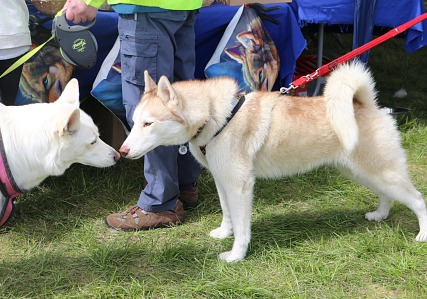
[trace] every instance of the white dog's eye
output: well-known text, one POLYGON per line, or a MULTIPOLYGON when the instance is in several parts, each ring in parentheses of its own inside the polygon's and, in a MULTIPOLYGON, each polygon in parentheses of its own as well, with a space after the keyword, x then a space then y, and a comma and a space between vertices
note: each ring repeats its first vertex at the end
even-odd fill
POLYGON ((96 143, 97 139, 96 139, 89 144, 94 145, 96 143))
POLYGON ((153 124, 151 123, 153 122, 147 122, 143 124, 143 127, 147 127, 153 124))

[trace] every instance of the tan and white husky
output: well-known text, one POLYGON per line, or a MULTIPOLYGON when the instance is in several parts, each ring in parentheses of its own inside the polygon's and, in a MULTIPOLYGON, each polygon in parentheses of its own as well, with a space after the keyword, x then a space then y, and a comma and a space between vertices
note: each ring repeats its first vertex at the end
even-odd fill
POLYGON ((100 139, 98 129, 89 115, 79 108, 79 89, 77 79, 72 79, 66 86, 58 100, 52 103, 38 103, 21 106, 6 106, 0 103, 0 162, 4 162, 0 166, 0 227, 4 225, 11 219, 13 212, 13 199, 18 195, 36 186, 49 176, 61 176, 74 162, 97 167, 108 167, 114 165, 120 157, 119 153, 100 139))
POLYGON ((128 158, 137 159, 157 146, 189 143, 191 152, 212 174, 218 191, 223 214, 221 226, 210 233, 212 238, 225 238, 234 234, 234 243, 231 250, 220 254, 221 259, 230 262, 244 259, 250 242, 253 189, 256 177, 275 178, 303 173, 322 165, 333 165, 347 177, 372 190, 379 198, 378 209, 365 215, 367 220, 381 220, 388 216, 393 199, 403 203, 413 211, 418 218, 420 231, 416 237, 416 241, 427 241, 427 212, 424 199, 411 182, 407 169, 405 153, 401 146, 400 137, 393 118, 377 106, 373 78, 360 62, 340 66, 328 77, 323 96, 306 98, 284 96, 277 92, 254 92, 246 95, 246 100, 230 122, 226 124, 233 108, 234 95, 238 92, 236 83, 230 78, 216 78, 203 81, 188 81, 171 84, 165 77, 160 78, 157 86, 146 72, 145 77, 146 90, 134 114, 134 127, 120 149, 121 153, 128 158))

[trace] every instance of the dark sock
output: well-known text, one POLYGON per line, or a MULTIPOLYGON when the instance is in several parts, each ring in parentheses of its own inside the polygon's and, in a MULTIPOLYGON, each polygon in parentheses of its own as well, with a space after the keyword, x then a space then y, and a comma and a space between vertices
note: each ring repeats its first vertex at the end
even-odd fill
POLYGON ((192 191, 197 184, 195 181, 194 183, 188 184, 181 184, 179 187, 180 191, 192 191))

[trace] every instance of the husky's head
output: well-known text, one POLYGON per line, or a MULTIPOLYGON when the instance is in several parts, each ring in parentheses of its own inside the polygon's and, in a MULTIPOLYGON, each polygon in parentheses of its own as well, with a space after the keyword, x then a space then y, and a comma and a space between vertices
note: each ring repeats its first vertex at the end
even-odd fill
POLYGON ((182 114, 182 102, 169 81, 165 76, 161 77, 157 86, 146 70, 144 73, 145 83, 145 89, 144 94, 134 112, 133 117, 134 125, 129 135, 124 142, 119 151, 128 158, 133 159, 138 159, 151 150, 161 145, 177 145, 186 143, 188 140, 187 127, 182 114))

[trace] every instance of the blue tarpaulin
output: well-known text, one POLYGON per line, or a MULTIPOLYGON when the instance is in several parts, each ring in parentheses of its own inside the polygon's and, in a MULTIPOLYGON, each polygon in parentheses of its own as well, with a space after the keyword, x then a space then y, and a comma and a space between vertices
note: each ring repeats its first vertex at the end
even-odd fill
MULTIPOLYGON (((376 4, 376 0, 364 1, 366 0, 355 0, 354 19, 353 44, 353 49, 357 48, 363 45, 372 40, 372 36, 374 25, 375 12, 376 4)), ((360 55, 359 58, 362 62, 367 63, 370 51, 367 51, 360 55)))
MULTIPOLYGON (((355 9, 355 0, 293 0, 290 4, 296 13, 299 22, 301 26, 312 23, 318 24, 341 25, 351 25, 355 23, 354 17, 355 9)), ((405 23, 425 13, 424 0, 401 0, 397 1, 383 0, 376 0, 373 21, 375 26, 393 28, 405 23)), ((415 25, 404 33, 405 43, 405 48, 409 54, 427 45, 427 20, 426 20, 415 25)), ((361 0, 360 2, 364 4, 369 4, 374 0, 361 0)))

